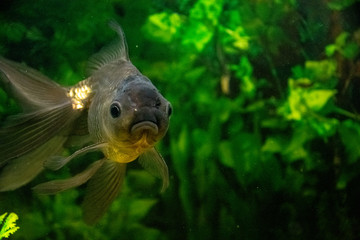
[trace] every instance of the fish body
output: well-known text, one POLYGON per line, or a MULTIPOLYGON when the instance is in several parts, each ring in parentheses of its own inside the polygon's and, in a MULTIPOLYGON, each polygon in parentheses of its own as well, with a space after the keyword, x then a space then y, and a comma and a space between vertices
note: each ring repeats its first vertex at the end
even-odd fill
POLYGON ((137 159, 144 168, 154 175, 162 179, 164 190, 168 185, 168 168, 160 154, 154 147, 157 142, 164 137, 167 131, 172 110, 171 105, 160 93, 148 78, 142 74, 131 62, 129 58, 125 37, 121 28, 115 23, 111 23, 111 27, 119 34, 119 40, 101 51, 90 59, 91 76, 72 87, 63 87, 52 81, 35 70, 0 57, 0 76, 4 83, 9 87, 24 109, 24 113, 9 117, 0 130, 0 191, 7 191, 16 189, 28 183, 44 169, 57 170, 79 155, 92 151, 101 151, 105 157, 88 165, 87 169, 68 179, 55 180, 37 185, 33 188, 36 192, 44 194, 54 194, 78 186, 87 182, 87 191, 83 204, 84 218, 87 223, 92 224, 97 222, 120 191, 125 174, 126 164, 137 159), (87 144, 66 158, 60 155, 66 144, 75 135, 79 138, 78 143, 87 144))

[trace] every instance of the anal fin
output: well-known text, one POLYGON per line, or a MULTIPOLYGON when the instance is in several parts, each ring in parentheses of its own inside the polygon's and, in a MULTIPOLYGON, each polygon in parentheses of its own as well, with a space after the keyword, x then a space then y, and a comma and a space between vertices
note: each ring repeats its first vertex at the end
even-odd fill
POLYGON ((98 170, 102 165, 104 161, 102 160, 98 160, 90 165, 87 169, 80 173, 70 178, 66 179, 55 180, 43 183, 38 185, 33 188, 34 191, 39 194, 55 194, 81 185, 88 181, 98 170))
POLYGON ((89 180, 84 201, 82 206, 83 210, 84 221, 88 224, 95 224, 103 215, 113 201, 117 196, 121 188, 122 184, 124 180, 126 169, 126 164, 115 162, 110 160, 106 160, 105 162, 92 178, 89 180))

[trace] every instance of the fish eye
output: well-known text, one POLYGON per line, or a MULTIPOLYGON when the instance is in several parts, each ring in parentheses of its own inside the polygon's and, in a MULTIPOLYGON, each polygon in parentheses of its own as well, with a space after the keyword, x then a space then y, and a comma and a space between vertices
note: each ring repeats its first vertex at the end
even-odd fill
POLYGON ((121 114, 121 108, 119 103, 115 102, 111 104, 110 109, 110 113, 113 118, 118 118, 121 114))
POLYGON ((168 113, 168 117, 170 117, 171 116, 173 111, 172 108, 171 104, 169 102, 167 112, 168 113))

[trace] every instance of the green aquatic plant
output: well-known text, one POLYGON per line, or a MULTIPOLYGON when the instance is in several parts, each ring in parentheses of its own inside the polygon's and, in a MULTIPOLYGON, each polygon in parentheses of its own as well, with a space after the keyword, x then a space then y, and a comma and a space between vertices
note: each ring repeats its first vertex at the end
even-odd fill
POLYGON ((20 227, 16 226, 16 222, 18 219, 18 218, 17 214, 13 213, 8 214, 7 212, 0 216, 0 240, 4 238, 8 238, 9 236, 10 235, 16 232, 19 228, 20 227))
MULTIPOLYGON (((13 237, 20 239, 111 239, 210 239, 291 239, 359 239, 360 146, 359 59, 360 46, 357 8, 360 0, 301 1, 297 0, 214 0, 136 1, 129 0, 66 2, 58 0, 33 3, 14 0, 20 7, 1 12, 5 17, 0 19, 0 52, 6 57, 24 62, 43 71, 63 84, 71 85, 80 79, 85 57, 111 39, 99 26, 109 17, 118 20, 126 31, 134 63, 153 80, 175 109, 168 135, 158 147, 168 161, 170 172, 170 188, 161 195, 154 195, 146 186, 153 180, 135 165, 129 166, 129 173, 122 196, 116 200, 109 213, 96 227, 90 228, 81 222, 79 200, 83 194, 83 190, 65 193, 54 199, 34 196, 18 204, 25 214, 21 228, 13 237), (39 226, 40 232, 34 233, 33 226, 39 226), (50 7, 51 3, 59 3, 59 8, 50 7), (37 9, 45 9, 44 14, 38 14, 37 9), (79 4, 85 9, 75 11, 79 4)), ((5 90, 0 92, 0 120, 18 109, 5 90)), ((65 168, 60 174, 67 178, 70 170, 65 168)), ((30 194, 24 188, 13 194, 30 194)), ((74 168, 83 168, 80 162, 74 162, 74 168)), ((90 154, 83 161, 94 161, 90 154)), ((42 177, 54 178, 53 172, 42 177)))

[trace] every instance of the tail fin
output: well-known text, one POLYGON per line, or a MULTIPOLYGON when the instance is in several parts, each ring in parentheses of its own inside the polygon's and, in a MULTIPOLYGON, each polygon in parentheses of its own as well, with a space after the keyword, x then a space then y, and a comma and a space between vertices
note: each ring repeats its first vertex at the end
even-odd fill
POLYGON ((0 167, 3 167, 0 177, 0 191, 13 190, 25 184, 33 179, 43 168, 43 162, 50 156, 61 150, 64 143, 71 130, 73 122, 81 115, 81 110, 73 109, 72 105, 71 98, 67 96, 67 90, 41 74, 35 70, 2 58, 0 58, 0 76, 3 81, 8 84, 13 93, 19 100, 24 109, 24 113, 14 116, 8 118, 5 122, 0 130, 0 167))
POLYGON ((22 114, 8 118, 4 127, 0 131, 0 166, 3 165, 10 160, 14 158, 20 157, 29 152, 38 148, 60 132, 69 131, 72 122, 78 117, 80 113, 74 111, 71 105, 65 105, 61 106, 57 106, 49 109, 42 109, 38 111, 26 114, 22 114))
POLYGON ((52 107, 66 103, 70 101, 67 95, 67 90, 40 73, 33 69, 0 57, 0 78, 8 85, 15 96, 23 106, 25 112, 28 112, 29 110, 52 107))
POLYGON ((2 170, 0 177, 0 191, 7 191, 14 190, 26 184, 39 174, 43 169, 43 163, 50 155, 60 151, 63 145, 67 138, 63 136, 55 136, 40 147, 26 154, 14 159, 7 164, 2 170))

